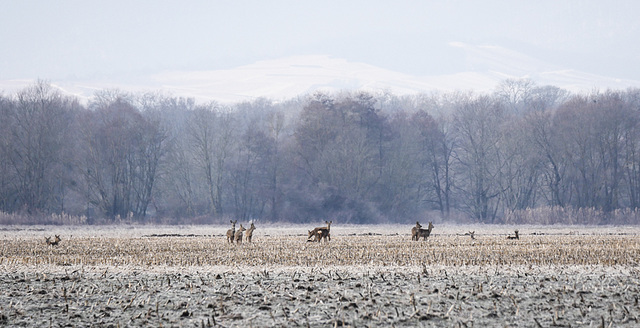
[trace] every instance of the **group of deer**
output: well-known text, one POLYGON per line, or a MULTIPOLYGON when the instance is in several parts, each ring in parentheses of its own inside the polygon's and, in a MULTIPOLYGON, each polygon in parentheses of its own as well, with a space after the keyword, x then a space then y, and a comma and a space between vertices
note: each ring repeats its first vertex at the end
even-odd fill
POLYGON ((59 235, 55 235, 55 239, 53 240, 51 240, 51 237, 45 237, 45 241, 47 245, 52 246, 57 246, 61 240, 60 236, 59 235))
POLYGON ((427 229, 422 229, 422 227, 418 221, 417 221, 415 226, 412 228, 411 232, 412 236, 412 240, 417 241, 421 239, 419 238, 423 238, 423 240, 426 240, 428 236, 429 237, 434 226, 433 226, 432 222, 429 222, 428 227, 427 229))
MULTIPOLYGON (((519 230, 514 230, 515 234, 514 236, 508 235, 506 238, 509 240, 519 240, 519 230)), ((475 241, 475 231, 470 231, 464 234, 465 235, 469 235, 473 241, 474 239, 475 241)))
POLYGON ((332 223, 332 221, 326 221, 324 222, 328 225, 325 227, 317 227, 312 230, 308 231, 308 237, 307 241, 310 242, 320 242, 323 238, 326 242, 331 240, 330 233, 330 227, 332 223))
POLYGON ((237 221, 230 220, 232 227, 227 232, 227 241, 231 243, 236 242, 237 244, 242 243, 243 235, 243 231, 247 242, 252 242, 252 234, 256 228, 252 222, 249 229, 244 228, 240 223, 240 228, 237 232, 235 228, 237 221))
POLYGON ((519 236, 519 231, 517 230, 514 231, 515 235, 516 236, 507 236, 507 239, 513 240, 516 239, 514 240, 518 240, 520 239, 519 236))

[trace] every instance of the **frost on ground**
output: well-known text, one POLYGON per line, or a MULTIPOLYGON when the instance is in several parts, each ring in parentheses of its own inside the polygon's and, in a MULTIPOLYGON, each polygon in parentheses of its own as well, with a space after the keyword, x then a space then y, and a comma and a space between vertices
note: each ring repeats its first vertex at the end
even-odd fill
POLYGON ((175 326, 179 327, 210 326, 323 326, 420 326, 424 325, 461 326, 589 326, 638 326, 638 301, 640 277, 636 269, 600 267, 548 267, 544 268, 468 267, 403 268, 360 267, 355 270, 343 267, 329 268, 255 268, 245 271, 241 268, 200 268, 187 270, 168 270, 162 273, 131 270, 86 270, 70 266, 65 273, 53 273, 26 271, 3 272, 0 277, 2 283, 0 323, 13 326, 57 326, 71 324, 77 326, 175 326))
POLYGON ((293 229, 281 234, 277 228, 257 230, 252 244, 228 245, 222 227, 205 232, 201 229, 133 229, 124 233, 107 229, 96 232, 63 228, 58 231, 63 240, 58 247, 44 245, 44 237, 55 232, 18 230, 0 234, 0 326, 162 326, 166 327, 239 326, 313 327, 340 326, 372 327, 407 326, 517 326, 521 327, 576 326, 633 327, 639 325, 640 272, 638 268, 640 240, 634 228, 602 230, 570 227, 549 229, 537 227, 520 228, 521 240, 506 240, 512 229, 500 228, 477 227, 448 227, 433 235, 425 242, 413 242, 402 228, 387 227, 383 229, 332 228, 332 241, 326 244, 306 243, 304 234, 293 229), (463 233, 469 230, 476 230, 475 240, 463 233))

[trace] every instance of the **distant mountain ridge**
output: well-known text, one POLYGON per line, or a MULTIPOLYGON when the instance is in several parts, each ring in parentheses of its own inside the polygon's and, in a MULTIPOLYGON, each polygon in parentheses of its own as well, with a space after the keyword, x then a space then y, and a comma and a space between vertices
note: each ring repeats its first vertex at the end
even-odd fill
MULTIPOLYGON (((586 92, 596 89, 625 89, 629 87, 640 87, 640 81, 603 76, 556 66, 518 52, 497 46, 481 46, 452 42, 450 46, 458 48, 465 53, 465 62, 460 72, 445 75, 415 76, 327 55, 306 55, 259 61, 252 64, 224 70, 180 71, 169 71, 137 77, 134 81, 125 82, 92 80, 84 81, 65 80, 50 82, 66 93, 87 99, 97 90, 115 88, 130 91, 161 90, 174 96, 192 97, 201 102, 214 100, 222 102, 240 102, 262 97, 278 100, 287 99, 317 91, 362 90, 373 92, 387 91, 399 95, 437 91, 472 90, 479 92, 488 92, 506 78, 529 78, 539 85, 552 85, 575 92, 586 92)), ((0 81, 0 88, 5 94, 13 92, 33 82, 32 80, 0 81)))

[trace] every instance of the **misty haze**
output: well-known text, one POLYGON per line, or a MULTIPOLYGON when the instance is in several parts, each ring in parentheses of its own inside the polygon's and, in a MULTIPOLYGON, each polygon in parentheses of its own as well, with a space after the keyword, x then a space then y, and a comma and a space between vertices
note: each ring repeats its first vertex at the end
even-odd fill
POLYGON ((637 38, 640 26, 634 15, 640 8, 635 1, 620 1, 606 6, 599 2, 479 3, 460 1, 377 3, 362 2, 311 4, 287 3, 212 3, 200 0, 182 4, 148 2, 97 4, 63 2, 9 3, 0 36, 6 46, 0 57, 1 122, 0 209, 9 223, 27 216, 32 224, 61 213, 89 222, 111 222, 122 217, 134 222, 221 223, 229 219, 304 222, 333 218, 344 223, 410 222, 426 217, 445 222, 522 223, 637 223, 640 179, 637 125, 639 75, 637 38))
POLYGON ((631 0, 475 1, 465 0, 333 1, 151 1, 2 1, 0 68, 0 326, 37 327, 637 327, 640 321, 640 60, 640 1, 631 0))
POLYGON ((41 81, 1 100, 2 171, 0 177, 0 204, 6 222, 20 223, 20 213, 32 218, 30 223, 47 223, 48 214, 68 214, 90 223, 115 221, 173 223, 223 223, 230 218, 274 222, 309 222, 331 218, 343 223, 407 223, 428 217, 439 222, 463 222, 536 224, 638 224, 640 202, 640 89, 595 91, 588 93, 572 93, 554 86, 541 86, 527 79, 502 81, 492 93, 455 92, 398 96, 391 93, 370 93, 362 91, 321 92, 277 102, 265 98, 230 105, 215 102, 199 103, 189 98, 167 96, 157 92, 135 93, 113 90, 97 91, 87 105, 41 81))

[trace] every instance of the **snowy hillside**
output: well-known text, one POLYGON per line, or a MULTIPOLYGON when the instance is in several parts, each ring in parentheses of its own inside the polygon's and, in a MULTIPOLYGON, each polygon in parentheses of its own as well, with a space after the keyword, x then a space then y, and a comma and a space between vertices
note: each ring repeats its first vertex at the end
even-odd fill
MULTIPOLYGON (((530 78, 539 85, 552 85, 578 92, 586 92, 598 88, 624 89, 628 87, 640 87, 640 81, 617 79, 558 67, 521 53, 497 46, 476 46, 453 42, 449 45, 464 53, 465 62, 461 63, 459 72, 446 75, 428 76, 415 76, 385 69, 366 64, 323 55, 299 56, 262 61, 228 70, 182 71, 171 71, 137 77, 133 82, 123 83, 116 81, 81 81, 67 80, 50 82, 67 93, 84 98, 90 97, 95 90, 114 88, 133 91, 160 90, 175 96, 192 97, 199 101, 237 102, 262 97, 278 100, 311 93, 317 90, 335 91, 344 90, 388 91, 400 95, 434 91, 473 90, 479 92, 488 92, 506 78, 530 78)), ((33 81, 27 80, 0 81, 0 88, 5 94, 16 91, 33 81)))

